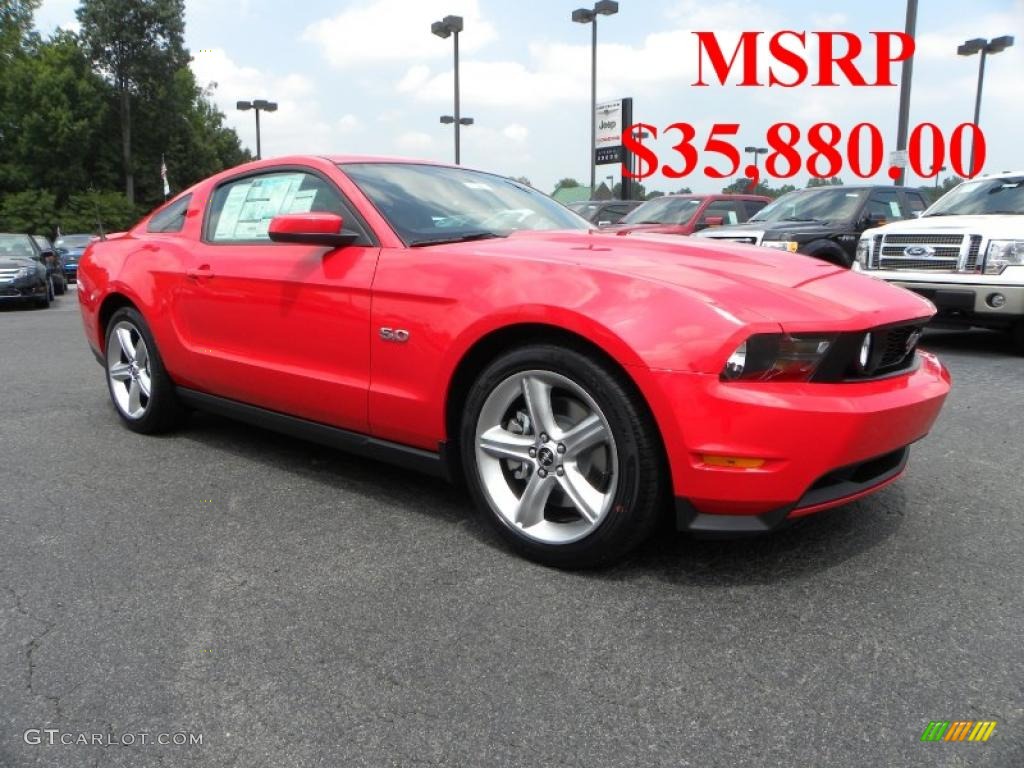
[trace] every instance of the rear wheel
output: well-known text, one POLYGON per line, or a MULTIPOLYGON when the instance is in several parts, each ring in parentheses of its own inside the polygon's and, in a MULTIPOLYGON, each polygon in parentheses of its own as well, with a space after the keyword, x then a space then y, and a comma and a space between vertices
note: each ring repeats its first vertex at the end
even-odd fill
POLYGON ((114 313, 109 322, 106 335, 106 370, 108 387, 113 404, 124 424, 134 431, 148 434, 166 431, 175 427, 182 418, 183 410, 177 399, 173 384, 165 370, 154 340, 142 316, 133 308, 122 308, 114 313))
POLYGON ((58 275, 53 279, 55 295, 64 295, 67 290, 67 285, 66 280, 63 275, 58 275))
POLYGON ((630 551, 651 533, 661 510, 661 446, 653 422, 638 397, 616 371, 588 354, 552 345, 536 345, 506 353, 485 369, 469 393, 461 433, 461 451, 469 488, 479 508, 504 539, 523 555, 549 565, 568 568, 590 567, 609 563, 630 551))

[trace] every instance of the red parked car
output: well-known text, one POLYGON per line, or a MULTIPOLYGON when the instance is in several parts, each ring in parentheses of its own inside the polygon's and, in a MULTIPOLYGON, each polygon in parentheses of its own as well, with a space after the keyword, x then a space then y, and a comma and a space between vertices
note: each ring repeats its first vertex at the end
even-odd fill
POLYGON ((647 201, 623 217, 618 224, 604 228, 608 231, 620 234, 637 233, 650 233, 686 235, 711 227, 744 223, 752 216, 772 201, 769 197, 754 195, 696 195, 688 194, 660 196, 647 201))
POLYGON ((103 366, 115 410, 129 429, 148 434, 179 426, 187 406, 210 409, 282 431, 453 478, 463 475, 482 512, 517 550, 539 561, 570 568, 609 562, 644 540, 672 498, 678 527, 697 532, 757 532, 876 491, 903 473, 910 445, 927 434, 949 390, 949 376, 935 357, 916 348, 921 328, 934 312, 931 303, 909 292, 812 258, 708 241, 630 238, 604 233, 540 193, 509 179, 463 168, 379 158, 298 156, 250 163, 196 184, 126 233, 91 244, 79 265, 80 305, 88 342, 103 366))

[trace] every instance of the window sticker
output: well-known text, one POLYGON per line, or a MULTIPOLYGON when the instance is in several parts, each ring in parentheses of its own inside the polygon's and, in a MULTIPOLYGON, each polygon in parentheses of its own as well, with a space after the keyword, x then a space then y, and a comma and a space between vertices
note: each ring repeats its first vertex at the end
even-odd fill
POLYGON ((732 225, 739 223, 737 213, 731 210, 727 212, 727 219, 729 224, 732 225))
POLYGON ((304 178, 303 174, 297 173, 257 178, 237 184, 230 189, 213 238, 229 240, 269 240, 268 232, 270 220, 281 212, 308 212, 312 207, 314 191, 299 193, 298 189, 304 178))
POLYGON ((902 217, 902 213, 900 209, 898 201, 889 201, 888 205, 892 216, 899 218, 902 217))

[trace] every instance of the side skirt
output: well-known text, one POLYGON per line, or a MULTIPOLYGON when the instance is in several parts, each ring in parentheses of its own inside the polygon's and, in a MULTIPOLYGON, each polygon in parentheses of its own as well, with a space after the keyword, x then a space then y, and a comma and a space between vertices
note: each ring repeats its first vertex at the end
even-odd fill
POLYGON ((185 388, 178 387, 176 392, 182 402, 197 409, 214 413, 270 430, 351 453, 401 466, 418 472, 447 480, 451 479, 448 463, 445 459, 444 446, 436 453, 379 439, 363 434, 342 429, 185 388))

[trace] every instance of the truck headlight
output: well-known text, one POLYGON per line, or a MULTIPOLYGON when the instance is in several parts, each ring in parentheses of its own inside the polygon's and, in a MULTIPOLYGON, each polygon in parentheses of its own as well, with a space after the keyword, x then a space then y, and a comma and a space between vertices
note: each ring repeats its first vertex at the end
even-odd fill
POLYGON ((987 247, 984 274, 1000 274, 1007 266, 1024 266, 1024 240, 992 240, 987 247))
POLYGON ((783 250, 793 253, 797 252, 799 245, 796 241, 788 240, 779 240, 775 241, 763 240, 761 244, 764 248, 765 247, 783 250))
POLYGON ((856 261, 861 269, 867 269, 869 265, 871 244, 870 238, 861 238, 858 242, 856 250, 856 261))

